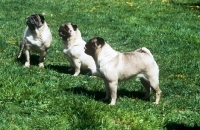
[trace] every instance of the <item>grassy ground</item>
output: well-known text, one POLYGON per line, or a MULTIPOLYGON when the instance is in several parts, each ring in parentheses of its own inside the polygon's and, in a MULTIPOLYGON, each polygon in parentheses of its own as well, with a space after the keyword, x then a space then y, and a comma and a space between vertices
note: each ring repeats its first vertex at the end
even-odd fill
MULTIPOLYGON (((200 44, 200 4, 199 0, 136 0, 129 1, 119 0, 106 0, 102 1, 92 0, 41 0, 26 1, 20 0, 1 0, 0 19, 0 116, 0 129, 10 130, 23 129, 54 129, 58 130, 65 129, 110 129, 158 130, 162 129, 166 130, 187 128, 190 129, 200 129, 200 60, 199 56, 200 44), (151 50, 160 68, 160 87, 163 92, 163 94, 159 105, 154 105, 150 102, 141 100, 144 95, 144 90, 139 82, 134 79, 120 83, 118 90, 118 99, 116 105, 111 107, 107 102, 103 102, 99 100, 105 96, 104 84, 100 78, 91 78, 84 74, 74 78, 67 70, 69 64, 62 52, 62 43, 61 39, 58 35, 58 29, 61 24, 68 21, 77 24, 82 33, 83 39, 86 41, 95 36, 103 37, 113 48, 119 51, 133 51, 143 46, 145 46, 151 50), (16 58, 19 50, 19 44, 25 28, 25 23, 26 19, 30 14, 46 12, 46 20, 51 30, 53 37, 52 45, 47 55, 45 63, 45 69, 38 68, 38 54, 32 53, 30 68, 23 68, 24 58, 17 60, 16 58)), ((151 95, 151 102, 155 97, 154 93, 151 95)))

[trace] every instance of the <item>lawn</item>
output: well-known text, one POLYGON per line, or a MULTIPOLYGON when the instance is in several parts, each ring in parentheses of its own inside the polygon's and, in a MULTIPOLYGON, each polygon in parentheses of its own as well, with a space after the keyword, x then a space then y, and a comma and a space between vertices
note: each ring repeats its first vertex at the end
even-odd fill
POLYGON ((0 19, 0 113, 0 129, 4 130, 25 130, 23 129, 51 130, 73 130, 77 129, 82 130, 114 130, 118 129, 137 130, 163 130, 192 129, 200 129, 200 23, 200 0, 132 0, 128 1, 122 0, 42 0, 1 0, 0 19), (156 96, 152 92, 150 101, 141 100, 144 94, 144 89, 137 79, 128 80, 120 83, 118 87, 118 99, 115 106, 109 106, 109 101, 105 102, 101 100, 105 95, 104 85, 102 79, 97 77, 89 77, 86 73, 81 73, 78 77, 73 77, 71 72, 66 71, 69 67, 69 63, 62 52, 62 41, 58 34, 58 30, 61 24, 67 22, 71 22, 77 25, 82 34, 83 39, 87 41, 95 36, 103 37, 115 50, 122 51, 133 51, 144 46, 150 49, 160 69, 160 88, 162 92, 161 102, 157 105, 152 104, 156 96), (25 58, 17 59, 19 50, 19 46, 26 24, 26 20, 29 15, 44 12, 46 21, 52 33, 53 39, 45 61, 45 68, 42 69, 37 66, 39 55, 36 53, 31 53, 31 68, 23 68, 25 58))

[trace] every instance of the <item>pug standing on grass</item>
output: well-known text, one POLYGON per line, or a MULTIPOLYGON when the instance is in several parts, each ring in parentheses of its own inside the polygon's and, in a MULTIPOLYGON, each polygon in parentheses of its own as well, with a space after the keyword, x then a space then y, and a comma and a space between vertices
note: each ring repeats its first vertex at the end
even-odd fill
POLYGON ((85 46, 86 42, 82 39, 81 34, 79 30, 76 25, 70 23, 66 23, 62 25, 61 25, 59 29, 59 36, 62 37, 63 43, 63 51, 67 58, 67 59, 70 63, 71 67, 75 68, 75 71, 74 76, 78 76, 80 72, 81 69, 88 69, 92 72, 90 73, 96 73, 96 65, 92 57, 86 54, 85 51, 85 46))
POLYGON ((136 76, 140 78, 142 84, 145 88, 146 89, 146 93, 145 98, 149 98, 151 89, 155 91, 156 95, 156 99, 154 103, 154 104, 158 104, 160 99, 161 94, 161 90, 159 88, 159 70, 157 65, 151 53, 147 48, 143 47, 133 52, 126 52, 124 53, 118 52, 114 50, 105 42, 103 38, 97 37, 94 38, 89 40, 89 41, 86 45, 86 50, 85 52, 93 57, 97 66, 97 72, 99 75, 104 81, 106 89, 106 95, 105 99, 109 99, 111 95, 111 101, 110 105, 115 105, 117 97, 117 91, 118 81, 129 79, 136 76))
POLYGON ((19 59, 24 49, 25 51, 26 61, 24 67, 30 67, 30 50, 36 51, 40 53, 39 66, 39 67, 44 68, 44 61, 47 51, 47 49, 49 49, 51 41, 52 41, 52 35, 49 28, 48 27, 46 23, 44 17, 44 13, 43 15, 39 14, 33 14, 29 16, 26 22, 27 26, 25 30, 23 38, 20 45, 20 51, 18 57, 19 59))

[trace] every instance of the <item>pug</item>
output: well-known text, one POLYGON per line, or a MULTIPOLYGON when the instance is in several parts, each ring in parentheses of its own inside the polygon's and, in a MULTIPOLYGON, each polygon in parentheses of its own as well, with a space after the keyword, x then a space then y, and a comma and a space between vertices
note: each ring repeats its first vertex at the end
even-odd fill
POLYGON ((92 57, 86 54, 85 51, 85 46, 86 42, 82 39, 81 34, 81 33, 76 25, 70 23, 66 23, 61 25, 58 31, 59 36, 62 37, 63 45, 63 52, 66 56, 72 68, 73 67, 75 70, 75 72, 73 76, 78 76, 80 73, 81 69, 84 70, 88 69, 92 72, 90 73, 95 73, 96 71, 96 65, 92 57))
POLYGON ((30 50, 35 51, 40 53, 39 63, 39 67, 44 68, 44 60, 48 49, 49 49, 52 39, 52 35, 48 26, 47 25, 46 21, 45 23, 44 13, 43 15, 39 14, 33 14, 29 16, 26 22, 27 26, 24 32, 24 35, 21 42, 20 47, 20 51, 18 57, 19 58, 21 57, 23 50, 25 51, 26 61, 24 67, 30 67, 30 50))
POLYGON ((94 37, 87 42, 86 47, 86 51, 85 49, 86 54, 90 55, 94 58, 97 68, 97 73, 104 81, 106 89, 106 95, 105 99, 109 99, 111 95, 111 101, 110 105, 115 105, 117 97, 117 90, 118 82, 135 77, 139 77, 142 84, 145 88, 146 89, 146 93, 145 98, 149 98, 151 89, 155 91, 156 95, 156 99, 154 103, 154 104, 158 104, 160 99, 161 93, 161 91, 159 87, 159 69, 157 64, 154 59, 152 54, 151 53, 147 48, 143 47, 134 51, 135 52, 124 52, 124 53, 116 51, 115 50, 111 48, 111 46, 106 43, 103 38, 98 37, 94 37))

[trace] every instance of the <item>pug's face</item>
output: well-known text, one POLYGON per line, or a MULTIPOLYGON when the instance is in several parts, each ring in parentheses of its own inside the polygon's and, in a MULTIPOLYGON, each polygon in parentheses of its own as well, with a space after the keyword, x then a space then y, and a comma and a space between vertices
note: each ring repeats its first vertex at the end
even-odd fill
POLYGON ((77 25, 76 25, 69 23, 64 23, 66 24, 62 24, 59 29, 58 32, 59 36, 63 38, 65 40, 70 37, 76 35, 77 25))
POLYGON ((44 20, 45 20, 43 15, 37 14, 31 14, 33 15, 29 16, 26 22, 27 25, 31 31, 33 31, 37 28, 39 28, 44 24, 44 20))
POLYGON ((85 46, 85 53, 92 56, 94 58, 96 53, 98 53, 105 44, 105 42, 103 38, 97 37, 93 37, 95 38, 90 39, 85 46))

